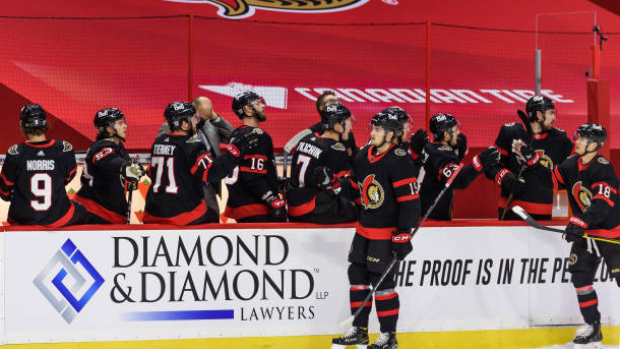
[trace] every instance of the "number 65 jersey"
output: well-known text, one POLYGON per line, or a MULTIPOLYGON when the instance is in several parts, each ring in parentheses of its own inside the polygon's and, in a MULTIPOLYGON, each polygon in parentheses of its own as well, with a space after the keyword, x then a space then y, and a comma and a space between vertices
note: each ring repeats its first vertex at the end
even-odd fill
POLYGON ((0 195, 5 201, 10 201, 8 220, 10 224, 31 225, 40 225, 50 227, 59 227, 65 225, 72 219, 76 209, 67 195, 65 187, 76 175, 76 162, 73 148, 70 143, 58 140, 48 140, 34 143, 28 142, 14 145, 8 149, 5 162, 0 173, 0 195))

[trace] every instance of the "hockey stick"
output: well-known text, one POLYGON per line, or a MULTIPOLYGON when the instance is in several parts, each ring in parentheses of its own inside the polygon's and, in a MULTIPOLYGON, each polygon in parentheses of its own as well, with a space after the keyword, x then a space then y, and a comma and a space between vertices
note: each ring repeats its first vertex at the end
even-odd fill
MULTIPOLYGON (((555 232, 564 234, 564 230, 554 228, 542 225, 535 220, 521 207, 517 205, 512 208, 512 211, 520 217, 526 222, 533 227, 537 229, 555 232)), ((613 240, 604 238, 596 237, 587 234, 587 233, 581 236, 584 238, 600 241, 616 244, 620 244, 620 241, 613 240)))
MULTIPOLYGON (((129 188, 128 189, 128 196, 127 203, 128 201, 127 219, 127 224, 130 224, 132 209, 131 210, 132 204, 132 199, 133 191, 131 187, 129 188)), ((130 183, 129 185, 131 185, 130 183)))
MULTIPOLYGON (((373 296, 377 289, 389 273, 396 263, 397 260, 394 256, 386 269, 381 275, 377 283, 372 287, 372 291, 366 296, 361 305, 354 314, 340 323, 338 327, 342 330, 349 328, 364 308, 367 303, 373 296)), ((457 176, 464 165, 461 163, 451 176, 448 179, 444 187, 433 202, 420 222, 410 234, 412 237, 417 232, 430 215, 444 194, 449 188, 454 180, 457 176)))
MULTIPOLYGON (((526 131, 529 136, 528 146, 531 146, 533 139, 533 132, 527 116, 523 111, 519 109, 517 113, 521 121, 526 129, 526 131)), ((503 221, 509 209, 509 206, 513 199, 514 195, 512 192, 508 197, 504 208, 501 216, 499 220, 503 221)), ((526 166, 527 165, 523 164, 520 169, 518 173, 517 178, 521 178, 521 177, 526 166)))

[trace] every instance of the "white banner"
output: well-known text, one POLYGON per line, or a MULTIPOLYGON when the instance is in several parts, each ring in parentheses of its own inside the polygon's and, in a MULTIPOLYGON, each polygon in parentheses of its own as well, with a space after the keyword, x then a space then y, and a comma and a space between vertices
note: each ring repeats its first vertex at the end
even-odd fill
MULTIPOLYGON (((10 232, 4 233, 5 336, 8 343, 151 339, 315 335, 338 333, 338 323, 350 315, 346 258, 353 233, 352 229, 317 229, 104 231, 10 232)), ((560 235, 524 227, 443 227, 421 229, 413 239, 414 249, 408 259, 400 264, 396 278, 401 305, 398 332, 507 329, 552 324, 581 323, 575 292, 566 269, 570 245, 562 241, 560 235)), ((620 292, 603 267, 597 274, 596 286, 604 323, 618 323, 620 292)), ((371 327, 378 328, 373 311, 371 327)))

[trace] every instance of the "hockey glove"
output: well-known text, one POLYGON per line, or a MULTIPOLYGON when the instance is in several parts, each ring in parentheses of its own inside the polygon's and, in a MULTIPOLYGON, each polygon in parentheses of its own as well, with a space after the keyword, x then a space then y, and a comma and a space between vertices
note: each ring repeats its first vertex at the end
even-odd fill
POLYGON ((286 221, 286 216, 285 201, 278 196, 274 195, 273 192, 269 191, 263 196, 265 201, 270 207, 270 217, 277 221, 286 221))
POLYGON ((490 147, 475 156, 472 160, 472 164, 475 169, 479 172, 483 170, 489 169, 498 164, 500 158, 500 154, 495 147, 490 147))
POLYGON ((496 176, 496 181, 498 185, 502 188, 502 190, 514 195, 514 196, 518 196, 525 190, 526 186, 525 180, 517 177, 514 173, 506 169, 502 169, 496 176))
POLYGON ((519 139, 514 139, 512 145, 512 152, 515 153, 517 159, 519 163, 523 165, 532 166, 536 164, 539 160, 539 156, 534 150, 531 146, 527 145, 523 140, 519 139))
POLYGON ((468 152, 467 139, 465 135, 461 133, 457 136, 457 143, 455 147, 457 152, 457 155, 460 161, 466 156, 468 152))
POLYGON ((141 177, 145 175, 146 171, 141 165, 134 161, 130 163, 128 162, 124 164, 121 168, 121 174, 124 180, 133 183, 137 183, 141 177))
POLYGON ((243 155, 253 151, 257 148, 258 144, 258 138, 262 132, 258 132, 259 129, 253 128, 248 127, 241 130, 235 137, 231 138, 230 142, 227 146, 229 153, 234 157, 238 159, 243 159, 243 155))
POLYGON ((415 158, 421 157, 424 151, 425 146, 429 143, 429 139, 428 135, 425 130, 419 129, 410 137, 410 145, 411 151, 415 158))
POLYGON ((578 241, 582 239, 587 225, 584 221, 576 217, 571 217, 570 222, 565 229, 564 233, 562 237, 568 242, 574 242, 578 241))
POLYGON ((412 237, 410 233, 412 229, 400 229, 392 233, 392 241, 391 245, 392 251, 398 260, 403 260, 412 250, 411 237, 412 237))
POLYGON ((318 188, 324 190, 328 190, 332 188, 337 182, 337 180, 333 174, 333 172, 330 168, 325 166, 320 166, 322 167, 317 167, 314 171, 315 181, 316 179, 316 184, 318 188))

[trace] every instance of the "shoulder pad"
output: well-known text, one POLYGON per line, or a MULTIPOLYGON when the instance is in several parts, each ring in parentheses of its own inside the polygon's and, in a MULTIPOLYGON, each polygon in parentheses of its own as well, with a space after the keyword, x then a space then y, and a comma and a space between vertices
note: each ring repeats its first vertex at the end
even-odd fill
POLYGON ((444 145, 442 146, 437 148, 438 150, 443 151, 453 151, 453 148, 448 145, 444 145))
POLYGON ((400 157, 407 155, 407 153, 404 149, 400 148, 396 148, 394 151, 394 154, 398 156, 402 156, 400 157))
POLYGON ((604 157, 603 158, 602 156, 597 158, 597 162, 598 162, 604 165, 609 165, 609 161, 604 157))
POLYGON ((15 144, 8 149, 7 153, 10 155, 17 155, 18 153, 18 144, 15 144))
POLYGON ((193 136, 186 141, 186 143, 201 143, 200 139, 195 135, 193 136))
POLYGON ((334 143, 336 144, 331 145, 331 148, 337 151, 346 151, 346 147, 341 143, 339 142, 334 143))
POLYGON ((63 141, 63 152, 69 152, 73 150, 73 148, 72 144, 66 141, 63 141))

